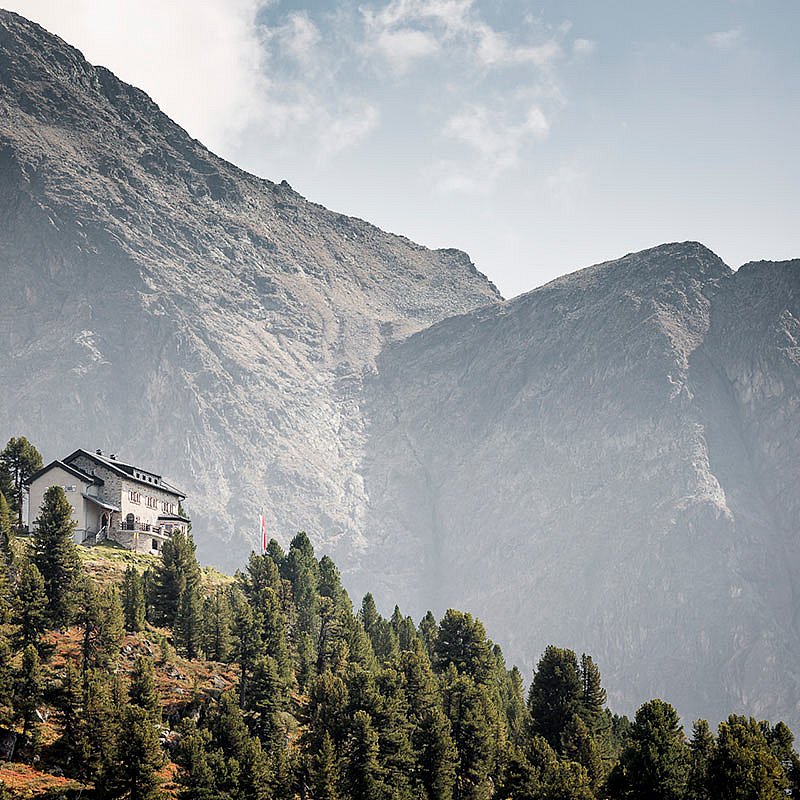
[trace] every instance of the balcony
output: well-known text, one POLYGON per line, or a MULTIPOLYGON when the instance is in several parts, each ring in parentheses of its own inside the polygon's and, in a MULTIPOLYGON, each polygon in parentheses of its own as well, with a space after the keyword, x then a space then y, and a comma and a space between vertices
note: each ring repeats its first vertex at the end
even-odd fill
POLYGON ((172 530, 166 530, 164 526, 154 525, 144 522, 133 522, 121 521, 118 525, 119 531, 146 533, 159 536, 167 536, 171 535, 172 530))

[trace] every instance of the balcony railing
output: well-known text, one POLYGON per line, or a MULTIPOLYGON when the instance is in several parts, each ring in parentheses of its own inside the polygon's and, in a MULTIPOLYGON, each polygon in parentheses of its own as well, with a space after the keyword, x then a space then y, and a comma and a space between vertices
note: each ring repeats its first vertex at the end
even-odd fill
POLYGON ((119 524, 119 530, 123 531, 152 533, 158 535, 168 535, 172 532, 163 529, 163 526, 153 525, 149 523, 137 522, 131 522, 121 521, 119 524))

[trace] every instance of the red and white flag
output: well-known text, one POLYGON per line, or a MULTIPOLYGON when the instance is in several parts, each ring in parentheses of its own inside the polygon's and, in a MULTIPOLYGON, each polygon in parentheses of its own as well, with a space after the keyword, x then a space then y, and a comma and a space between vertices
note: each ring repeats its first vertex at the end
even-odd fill
POLYGON ((267 531, 265 515, 261 513, 260 518, 260 524, 262 540, 262 553, 265 553, 267 549, 267 531))

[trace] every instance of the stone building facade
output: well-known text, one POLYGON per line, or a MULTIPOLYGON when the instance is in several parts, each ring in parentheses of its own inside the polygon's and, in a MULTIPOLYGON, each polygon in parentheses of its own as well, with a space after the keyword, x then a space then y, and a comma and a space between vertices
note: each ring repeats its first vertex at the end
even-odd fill
POLYGON ((52 462, 34 474, 28 482, 29 498, 29 526, 38 515, 46 489, 54 485, 62 485, 73 507, 73 519, 76 523, 75 541, 82 544, 92 544, 109 539, 139 553, 155 553, 176 530, 187 530, 190 521, 181 512, 181 503, 186 496, 157 473, 119 460, 116 456, 79 449, 62 460, 52 462))

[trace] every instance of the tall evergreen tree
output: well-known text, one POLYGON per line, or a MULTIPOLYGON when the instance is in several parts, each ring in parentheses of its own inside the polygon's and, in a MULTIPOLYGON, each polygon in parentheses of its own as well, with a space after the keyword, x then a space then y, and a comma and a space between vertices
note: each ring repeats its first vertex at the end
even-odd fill
POLYGON ((154 671, 151 661, 139 655, 135 661, 129 689, 129 698, 131 704, 143 709, 153 723, 160 723, 162 718, 162 711, 160 699, 156 684, 154 671))
POLYGON ((0 558, 6 566, 11 566, 13 559, 11 511, 5 495, 0 490, 0 558))
POLYGON ((477 619, 473 618, 471 614, 449 609, 440 623, 434 651, 433 666, 439 672, 443 672, 449 664, 453 664, 459 672, 468 675, 477 683, 489 683, 493 669, 493 660, 491 650, 483 624, 477 619))
POLYGON ((35 564, 25 561, 21 568, 16 589, 14 602, 15 616, 18 627, 15 637, 15 642, 19 650, 23 649, 30 645, 34 645, 42 652, 41 638, 47 626, 47 612, 48 600, 45 590, 44 579, 35 564))
POLYGON ((126 798, 130 800, 161 800, 164 796, 161 786, 162 782, 158 773, 166 761, 159 743, 157 731, 148 713, 143 709, 133 704, 123 707, 120 732, 115 743, 113 758, 101 775, 97 783, 97 789, 103 798, 126 798))
POLYGON ((143 631, 145 627, 146 611, 144 582, 135 567, 131 564, 125 570, 122 586, 122 599, 125 630, 132 633, 143 631))
POLYGON ((40 725, 37 715, 37 711, 43 700, 44 684, 44 678, 41 667, 41 662, 36 647, 29 644, 23 651, 21 666, 15 687, 14 706, 22 718, 25 747, 32 759, 37 755, 40 745, 40 725))
MULTIPOLYGON (((185 533, 178 531, 163 544, 161 551, 161 560, 154 570, 150 584, 150 602, 154 624, 161 626, 170 627, 174 626, 184 591, 188 585, 198 591, 200 584, 200 570, 196 557, 196 546, 190 533, 185 533)), ((186 598, 192 600, 191 594, 186 598)))
POLYGON ((0 727, 7 728, 12 725, 14 717, 14 672, 12 664, 12 653, 10 644, 4 632, 0 628, 0 727))
POLYGON ((339 759, 335 750, 332 739, 328 733, 324 732, 319 750, 311 756, 309 771, 310 786, 314 800, 340 800, 339 785, 339 759))
POLYGON ((707 721, 702 718, 694 722, 692 737, 689 744, 689 773, 687 785, 687 800, 708 800, 708 768, 713 753, 715 742, 707 721))
POLYGON ((48 620, 53 626, 63 626, 70 622, 75 611, 80 578, 80 563, 73 536, 76 523, 72 519, 73 510, 62 487, 52 486, 46 490, 39 516, 35 522, 32 540, 32 560, 42 575, 48 600, 47 612, 48 620))
POLYGON ((452 736, 459 755, 453 795, 456 800, 483 800, 491 796, 491 774, 497 763, 499 753, 504 745, 503 738, 498 729, 498 715, 485 686, 475 684, 470 676, 457 671, 455 664, 451 661, 443 678, 443 708, 451 724, 452 736))
POLYGON ((300 635, 306 634, 316 639, 319 621, 318 616, 318 598, 319 566, 314 556, 313 548, 306 533, 301 531, 293 538, 284 563, 285 576, 291 583, 293 596, 297 611, 297 629, 300 635))
POLYGON ((583 700, 583 686, 575 652, 549 645, 538 663, 528 695, 528 707, 531 717, 532 732, 543 737, 558 754, 563 755, 565 746, 569 743, 563 740, 565 732, 572 724, 573 718, 581 712, 583 700))
POLYGON ((685 794, 688 779, 689 763, 689 751, 677 713, 672 706, 658 699, 654 699, 639 707, 630 732, 630 741, 621 754, 619 762, 609 777, 608 784, 611 796, 634 800, 682 800, 685 794))
POLYGON ((12 511, 16 513, 18 528, 22 528, 23 497, 26 483, 31 476, 42 467, 42 458, 37 449, 24 437, 16 437, 9 440, 6 446, 0 454, 0 471, 2 475, 0 482, 10 489, 10 496, 6 495, 11 507, 12 511))
POLYGON ((429 610, 419 623, 418 630, 419 637, 429 658, 433 661, 435 645, 438 635, 438 626, 432 611, 429 610))
POLYGON ((193 660, 197 658, 202 647, 203 630, 202 607, 202 602, 198 583, 187 581, 182 590, 175 619, 173 632, 176 649, 189 660, 193 660))
POLYGON ((232 644, 231 632, 233 624, 232 613, 227 591, 219 586, 213 593, 205 598, 203 606, 203 650, 206 658, 213 661, 227 662, 231 656, 232 644))
POLYGON ((761 727, 754 719, 732 714, 727 720, 719 725, 716 744, 708 769, 709 780, 708 787, 710 800, 777 800, 784 797, 789 787, 789 781, 785 772, 770 746, 761 727))
POLYGON ((112 585, 99 593, 91 582, 86 581, 81 592, 80 610, 77 615, 79 623, 83 629, 82 646, 82 658, 83 672, 95 668, 107 668, 117 657, 123 639, 124 629, 123 613, 116 587, 112 585))
POLYGON ((375 731, 369 714, 363 711, 357 711, 353 717, 351 730, 347 744, 346 767, 344 782, 345 786, 345 795, 352 800, 382 800, 388 793, 383 781, 378 757, 379 753, 378 735, 375 731))

